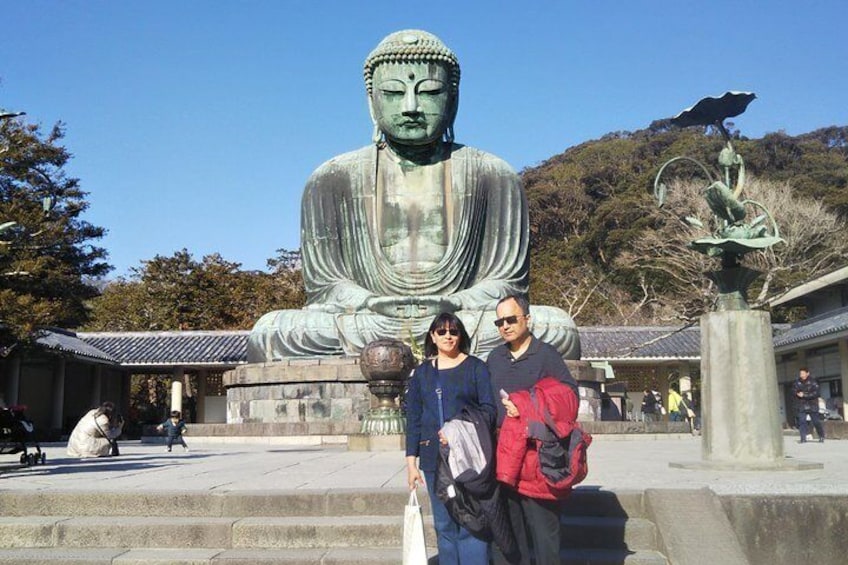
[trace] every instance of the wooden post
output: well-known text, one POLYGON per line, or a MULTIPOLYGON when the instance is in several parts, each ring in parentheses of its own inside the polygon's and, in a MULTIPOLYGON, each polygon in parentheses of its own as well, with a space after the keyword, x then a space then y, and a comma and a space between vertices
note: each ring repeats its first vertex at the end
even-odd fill
POLYGON ((63 358, 59 358, 54 368, 53 379, 53 406, 51 424, 52 429, 62 430, 63 426, 64 412, 63 413, 64 401, 65 378, 66 360, 63 358))

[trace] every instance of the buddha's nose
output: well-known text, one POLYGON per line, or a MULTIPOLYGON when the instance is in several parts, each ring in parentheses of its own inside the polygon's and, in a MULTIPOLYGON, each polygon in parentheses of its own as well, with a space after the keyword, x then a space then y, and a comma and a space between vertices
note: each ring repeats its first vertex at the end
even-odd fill
POLYGON ((405 94, 404 99, 403 107, 402 109, 404 113, 420 113, 422 110, 418 102, 417 94, 414 90, 410 90, 405 94))

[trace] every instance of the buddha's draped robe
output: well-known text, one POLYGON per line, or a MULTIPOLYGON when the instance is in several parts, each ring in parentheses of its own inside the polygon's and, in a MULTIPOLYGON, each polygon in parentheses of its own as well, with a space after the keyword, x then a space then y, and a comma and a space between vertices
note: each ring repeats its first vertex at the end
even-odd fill
MULTIPOLYGON (((308 181, 303 197, 301 227, 303 272, 308 299, 304 310, 279 310, 264 315, 252 329, 248 347, 248 362, 265 362, 291 356, 355 355, 368 343, 379 338, 414 339, 421 345, 434 313, 418 317, 392 317, 369 311, 364 304, 371 296, 407 297, 414 311, 415 296, 450 296, 460 300, 461 308, 456 312, 472 337, 471 353, 484 356, 501 341, 494 323, 496 301, 509 294, 527 294, 529 265, 527 201, 517 175, 503 160, 482 151, 454 143, 449 158, 441 163, 450 179, 445 189, 446 250, 440 260, 423 270, 391 264, 380 245, 381 235, 378 231, 381 195, 377 195, 377 146, 371 146, 336 157, 319 167, 308 181)), ((537 337, 549 342, 569 359, 580 359, 578 333, 570 317, 558 308, 535 306, 531 307, 531 327, 537 337)))

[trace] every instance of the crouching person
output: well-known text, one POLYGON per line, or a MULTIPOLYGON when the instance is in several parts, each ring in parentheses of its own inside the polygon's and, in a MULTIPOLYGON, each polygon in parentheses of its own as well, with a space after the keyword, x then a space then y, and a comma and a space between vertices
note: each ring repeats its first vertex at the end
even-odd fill
POLYGON ((106 401, 99 407, 88 411, 79 421, 72 432, 68 443, 67 452, 69 456, 81 458, 102 457, 119 454, 117 444, 117 438, 122 434, 123 420, 116 412, 114 403, 106 401))

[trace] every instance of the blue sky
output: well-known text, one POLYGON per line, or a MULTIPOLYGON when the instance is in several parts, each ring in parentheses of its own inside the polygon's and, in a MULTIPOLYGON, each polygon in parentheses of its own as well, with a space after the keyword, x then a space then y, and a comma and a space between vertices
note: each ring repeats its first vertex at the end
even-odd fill
POLYGON ((830 125, 848 125, 848 50, 845 39, 848 1, 617 1, 461 2, 319 1, 2 1, 4 27, 0 40, 0 108, 27 112, 27 120, 49 126, 61 119, 67 126, 65 144, 74 156, 67 173, 80 178, 91 206, 85 219, 109 230, 103 241, 117 277, 157 254, 168 255, 185 247, 198 258, 214 251, 248 269, 261 269, 278 248, 298 248, 300 195, 309 173, 333 155, 369 144, 371 129, 361 71, 366 54, 388 33, 410 27, 438 34, 458 55, 463 70, 456 140, 495 153, 520 170, 611 131, 641 129, 657 118, 670 117, 702 97, 730 90, 751 90, 759 96, 735 122, 743 134, 754 138, 780 129, 794 135, 830 125))

